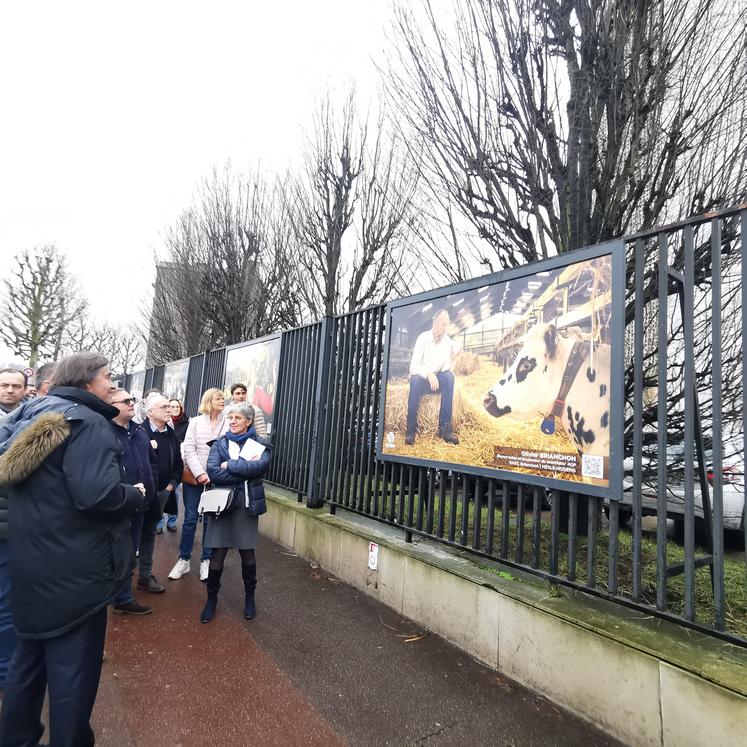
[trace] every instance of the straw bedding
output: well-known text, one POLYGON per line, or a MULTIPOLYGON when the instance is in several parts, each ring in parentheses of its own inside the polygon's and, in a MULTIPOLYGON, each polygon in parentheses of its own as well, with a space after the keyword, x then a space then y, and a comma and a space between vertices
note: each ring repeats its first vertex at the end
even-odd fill
POLYGON ((470 375, 477 371, 480 367, 481 362, 478 354, 461 351, 456 357, 453 364, 452 369, 456 376, 463 376, 470 375))

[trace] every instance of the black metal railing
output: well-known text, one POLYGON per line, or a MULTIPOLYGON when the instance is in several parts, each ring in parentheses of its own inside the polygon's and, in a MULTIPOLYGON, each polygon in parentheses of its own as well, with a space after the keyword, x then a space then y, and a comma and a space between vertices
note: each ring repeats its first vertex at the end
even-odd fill
MULTIPOLYGON (((742 333, 747 307, 747 264, 743 261, 747 228, 747 204, 627 237, 625 424, 625 490, 611 501, 463 473, 377 460, 376 449, 386 317, 383 304, 283 333, 275 408, 274 457, 269 480, 307 498, 308 506, 328 504, 332 513, 341 507, 403 530, 408 540, 417 535, 533 572, 539 579, 579 589, 747 646, 746 604, 743 567, 741 598, 725 585, 724 469, 734 470, 733 458, 743 466, 743 444, 734 444, 747 428, 747 411, 743 383, 747 361, 747 337, 742 333), (655 534, 646 529, 647 514, 655 524, 655 534), (681 542, 671 541, 672 523, 681 542)), ((225 348, 191 358, 186 398, 187 414, 195 414, 201 391, 224 384, 225 348)), ((144 379, 146 388, 159 380, 158 369, 147 370, 144 379)), ((740 477, 742 525, 745 513, 743 475, 740 477)))

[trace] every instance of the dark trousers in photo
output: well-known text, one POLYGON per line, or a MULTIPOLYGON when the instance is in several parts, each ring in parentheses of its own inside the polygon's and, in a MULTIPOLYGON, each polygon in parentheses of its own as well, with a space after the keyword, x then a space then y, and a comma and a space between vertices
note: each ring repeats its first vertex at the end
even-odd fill
POLYGON ((422 397, 429 394, 440 396, 439 423, 439 433, 451 432, 452 410, 454 383, 454 374, 449 370, 435 374, 439 384, 439 390, 432 391, 428 380, 418 375, 410 375, 407 417, 407 436, 414 436, 417 429, 417 420, 419 404, 422 397))

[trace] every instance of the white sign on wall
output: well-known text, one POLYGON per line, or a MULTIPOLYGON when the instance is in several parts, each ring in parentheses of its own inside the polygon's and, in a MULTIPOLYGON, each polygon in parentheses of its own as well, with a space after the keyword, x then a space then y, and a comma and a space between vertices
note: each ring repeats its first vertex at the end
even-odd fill
POLYGON ((369 542, 368 568, 372 570, 377 570, 378 564, 378 557, 379 545, 373 542, 369 542))

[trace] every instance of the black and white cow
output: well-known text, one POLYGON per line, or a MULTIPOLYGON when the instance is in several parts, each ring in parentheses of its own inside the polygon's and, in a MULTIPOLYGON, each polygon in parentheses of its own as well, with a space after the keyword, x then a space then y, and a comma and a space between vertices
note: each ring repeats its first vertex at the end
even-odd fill
POLYGON ((579 334, 561 335, 553 324, 542 324, 531 329, 522 339, 522 346, 511 366, 484 397, 484 406, 488 413, 495 417, 506 415, 524 421, 536 419, 538 424, 538 436, 541 422, 552 413, 576 341, 584 345, 584 356, 562 404, 562 424, 580 453, 594 455, 609 455, 610 371, 610 346, 602 344, 594 346, 593 363, 588 341, 583 341, 579 334))

